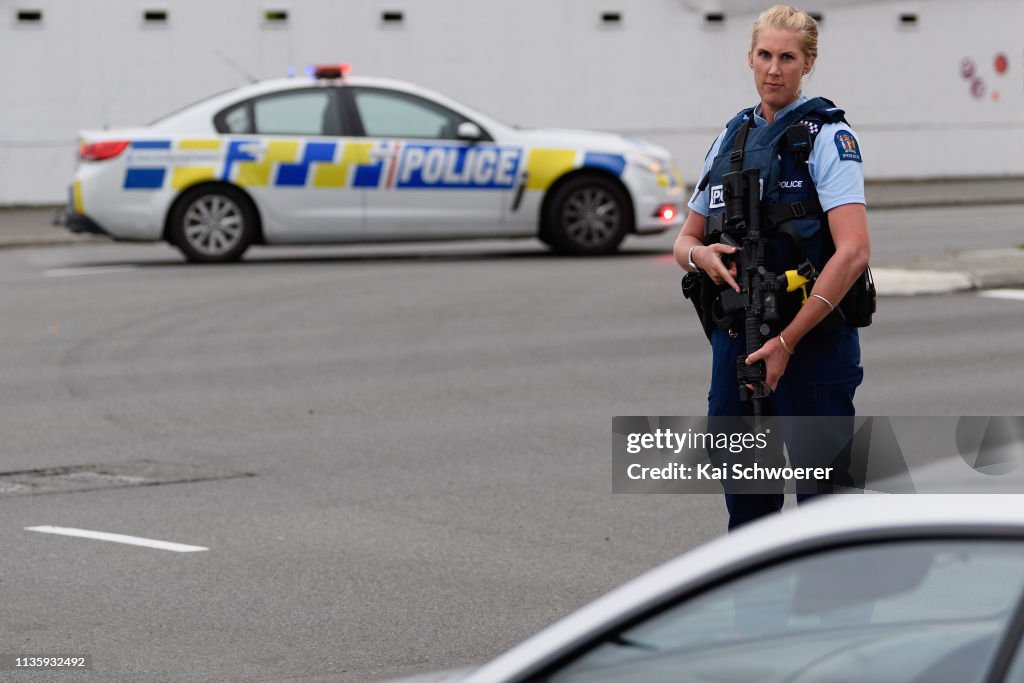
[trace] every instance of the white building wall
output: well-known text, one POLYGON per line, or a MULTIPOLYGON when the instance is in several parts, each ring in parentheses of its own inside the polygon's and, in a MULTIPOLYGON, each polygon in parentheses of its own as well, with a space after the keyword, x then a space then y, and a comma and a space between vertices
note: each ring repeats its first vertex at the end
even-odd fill
MULTIPOLYGON (((144 123, 202 97, 246 81, 229 61, 257 78, 277 77, 309 63, 350 61, 359 73, 404 79, 428 86, 513 123, 611 130, 649 139, 671 149, 691 183, 712 140, 732 113, 757 101, 746 59, 751 22, 766 4, 740 0, 365 0, 0 0, 0 204, 61 203, 73 168, 77 130, 144 123), (166 9, 170 20, 162 28, 145 27, 141 16, 146 9, 166 9), (265 10, 288 10, 287 26, 271 28, 261 19, 265 10), (37 27, 17 22, 18 12, 42 11, 43 21, 37 27), (382 11, 402 11, 404 19, 398 26, 382 22, 382 11), (601 22, 605 11, 621 13, 618 25, 601 22), (709 11, 726 15, 720 26, 705 21, 709 11)), ((805 10, 823 13, 820 60, 806 87, 808 94, 829 96, 846 110, 861 139, 869 179, 1024 175, 1024 3, 1016 0, 920 0, 916 2, 820 0, 805 10), (961 72, 962 59, 971 58, 985 91, 977 98, 961 72), (1000 75, 994 63, 997 54, 1005 55, 1009 67, 1000 75), (898 17, 916 13, 917 25, 907 28, 898 17)))

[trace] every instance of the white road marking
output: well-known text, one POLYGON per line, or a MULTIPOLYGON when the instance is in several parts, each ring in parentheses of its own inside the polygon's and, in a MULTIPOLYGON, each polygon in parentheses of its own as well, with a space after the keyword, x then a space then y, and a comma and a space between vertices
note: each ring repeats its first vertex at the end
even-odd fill
POLYGON ((205 551, 209 549, 204 547, 175 543, 119 534, 64 527, 48 526, 25 527, 28 531, 84 538, 146 547, 177 552, 194 552, 205 551))
POLYGON ((131 271, 138 269, 134 266, 119 266, 117 267, 88 267, 51 269, 44 271, 44 277, 64 277, 84 275, 105 274, 131 271))
POLYGON ((1019 300, 1024 301, 1024 290, 1020 289, 996 289, 994 290, 987 290, 979 293, 979 296, 988 298, 1019 300))

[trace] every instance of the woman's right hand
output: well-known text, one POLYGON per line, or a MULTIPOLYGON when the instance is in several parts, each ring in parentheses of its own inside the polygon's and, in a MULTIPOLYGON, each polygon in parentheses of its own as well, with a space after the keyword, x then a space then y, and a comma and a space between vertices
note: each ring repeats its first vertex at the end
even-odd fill
POLYGON ((711 280, 717 285, 727 284, 739 294, 742 290, 735 279, 738 271, 734 260, 730 258, 727 265, 724 261, 724 256, 736 254, 737 248, 719 243, 706 246, 699 246, 694 248, 691 256, 693 263, 706 273, 711 280))

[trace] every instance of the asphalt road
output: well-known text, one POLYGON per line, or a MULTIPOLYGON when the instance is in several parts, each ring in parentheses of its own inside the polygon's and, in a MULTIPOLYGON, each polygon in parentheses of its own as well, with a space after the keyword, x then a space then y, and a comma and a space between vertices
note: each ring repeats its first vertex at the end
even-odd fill
MULTIPOLYGON (((663 250, 670 238, 634 242, 625 256, 596 259, 557 259, 530 243, 261 250, 239 266, 192 267, 165 246, 91 246, 0 252, 0 300, 2 472, 35 470, 34 474, 0 477, 0 654, 89 654, 94 670, 59 680, 373 680, 482 660, 635 574, 722 532, 726 517, 718 496, 611 496, 609 428, 613 414, 702 414, 709 363, 708 346, 678 291, 679 270, 663 250), (182 553, 25 531, 39 525, 75 527, 208 547, 208 551, 182 553)), ((857 397, 861 414, 1019 414, 1024 302, 965 294, 883 300, 876 325, 863 332, 866 380, 857 397)), ((919 215, 897 210, 873 215, 876 261, 918 241, 919 215)), ((942 235, 961 235, 977 216, 975 208, 936 211, 925 245, 942 249, 942 235)), ((982 247, 1014 246, 1020 227, 991 220, 974 232, 982 247)), ((47 680, 46 674, 0 674, 18 680, 47 680)))
POLYGON ((1024 207, 1017 205, 973 206, 902 209, 868 211, 872 245, 872 264, 878 266, 891 266, 912 262, 919 267, 927 267, 927 257, 959 252, 990 249, 1016 248, 1024 245, 1024 207))

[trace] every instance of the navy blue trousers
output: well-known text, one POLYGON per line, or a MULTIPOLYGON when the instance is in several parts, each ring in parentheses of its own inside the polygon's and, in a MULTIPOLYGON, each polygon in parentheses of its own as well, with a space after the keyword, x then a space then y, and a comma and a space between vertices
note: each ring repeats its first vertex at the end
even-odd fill
MULTIPOLYGON (((777 416, 791 467, 833 466, 840 471, 849 468, 850 446, 853 432, 854 394, 863 378, 860 356, 859 337, 856 328, 844 325, 834 332, 808 334, 800 343, 770 399, 770 414, 777 416), (840 419, 821 421, 784 420, 781 416, 835 416, 840 419)), ((740 401, 735 360, 746 351, 742 334, 733 339, 724 331, 716 330, 712 335, 713 362, 711 384, 708 396, 709 431, 715 431, 715 418, 752 415, 752 403, 740 401)), ((782 510, 784 493, 734 493, 726 489, 726 499, 730 530, 758 518, 782 510)), ((797 492, 797 501, 801 504, 816 494, 797 492)), ((781 442, 773 445, 781 458, 781 442)))

